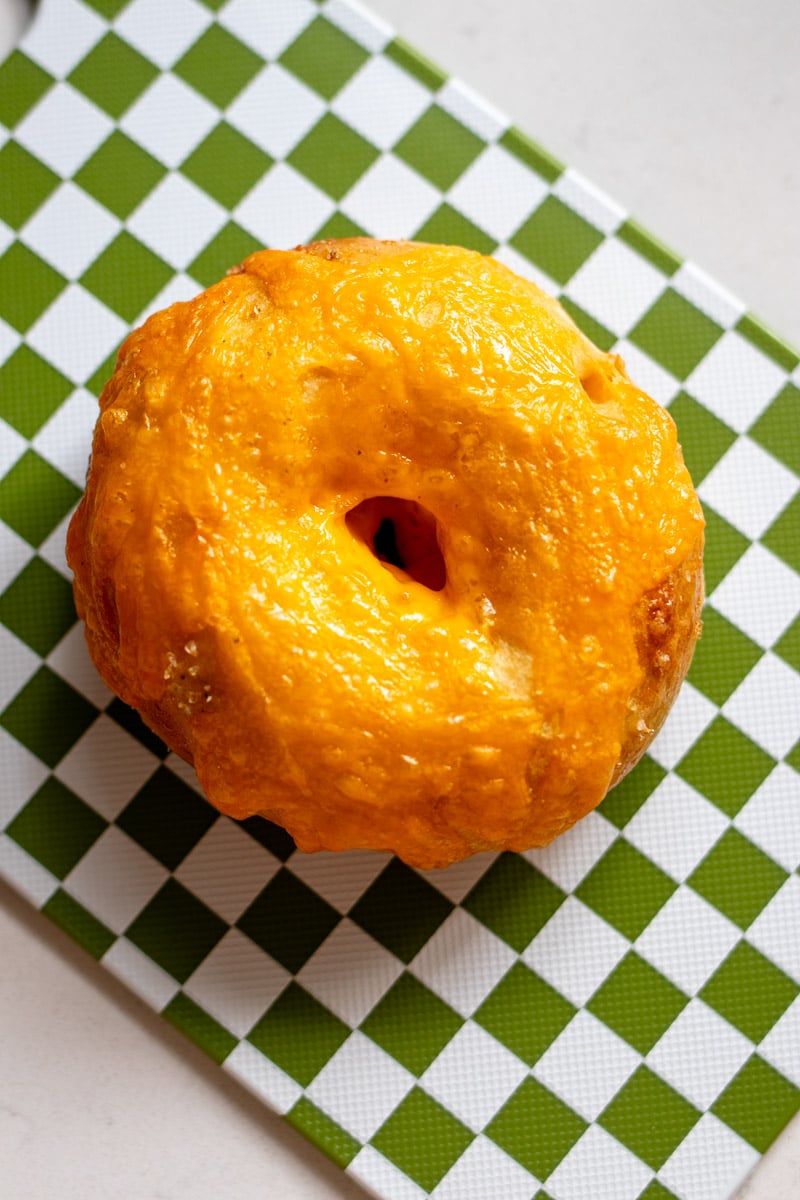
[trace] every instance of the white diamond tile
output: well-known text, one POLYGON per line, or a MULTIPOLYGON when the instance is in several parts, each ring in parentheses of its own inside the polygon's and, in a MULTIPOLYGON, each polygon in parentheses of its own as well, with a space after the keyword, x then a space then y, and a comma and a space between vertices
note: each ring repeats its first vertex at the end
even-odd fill
POLYGON ((188 266, 227 221, 229 215, 219 204, 180 174, 167 174, 139 207, 128 222, 128 227, 135 236, 174 268, 180 270, 188 266))
POLYGON ((246 1036, 265 1012, 279 996, 290 980, 289 972, 264 952, 237 929, 229 929, 184 984, 185 993, 238 1038, 246 1036))
POLYGON ((667 720, 648 751, 651 757, 667 770, 673 769, 717 716, 717 707, 688 682, 684 682, 667 720))
POLYGON ((0 476, 4 476, 26 451, 28 447, 28 443, 20 434, 4 421, 0 419, 0 476))
POLYGON ((36 322, 28 333, 28 343, 63 373, 78 384, 87 380, 121 341, 127 332, 127 325, 98 300, 78 284, 69 284, 36 322), (81 329, 81 338, 75 336, 75 329, 81 329))
POLYGON ((675 892, 656 915, 635 943, 635 950, 688 996, 694 995, 715 972, 739 940, 740 932, 730 921, 689 888, 682 888, 675 892))
POLYGON ((147 781, 159 765, 155 756, 105 714, 101 714, 59 763, 55 773, 58 779, 82 798, 108 821, 114 821, 130 799, 147 781))
POLYGON ((639 1158, 599 1126, 589 1126, 547 1180, 548 1193, 555 1200, 635 1200, 642 1195, 652 1173, 639 1158))
POLYGON ((56 77, 64 77, 83 59, 107 31, 106 23, 88 6, 76 0, 59 0, 58 4, 45 2, 39 5, 35 20, 31 22, 20 43, 20 48, 31 58, 56 77))
POLYGON ((711 601, 714 607, 761 646, 767 648, 777 641, 800 611, 800 577, 768 549, 755 542, 746 551, 725 577, 712 594, 711 601))
POLYGON ((640 1064, 640 1055, 588 1011, 583 1010, 578 1012, 539 1059, 533 1070, 534 1076, 589 1122, 596 1119, 640 1064))
POLYGON ((74 279, 83 273, 109 243, 120 229, 120 222, 102 206, 71 182, 66 182, 56 189, 21 230, 21 239, 39 255, 66 277, 74 279))
POLYGON ((72 573, 66 561, 66 543, 67 531, 74 509, 64 516, 38 548, 39 556, 68 580, 72 581, 72 573))
POLYGON ((189 276, 181 272, 176 272, 136 318, 137 324, 142 324, 151 315, 158 312, 174 303, 192 299, 202 290, 196 281, 189 276))
POLYGON ((68 892, 116 934, 121 934, 155 895, 168 877, 167 870, 135 842, 115 826, 110 825, 81 859, 66 879, 64 885, 68 892))
POLYGON ((251 190, 235 211, 235 219, 265 247, 286 249, 308 241, 333 213, 335 205, 326 195, 287 164, 279 163, 251 190))
POLYGON ((458 1031, 420 1078, 422 1088, 475 1132, 481 1131, 527 1076, 527 1069, 517 1056, 500 1044, 495 1038, 468 1020, 458 1031))
POLYGON ((260 1100, 282 1115, 289 1111, 300 1098, 303 1092, 302 1087, 248 1042, 240 1042, 225 1060, 224 1069, 241 1083, 260 1100))
POLYGON ((51 652, 47 659, 48 665, 99 709, 105 708, 112 698, 112 694, 101 678, 89 656, 82 623, 76 623, 51 652))
POLYGON ((628 841, 660 867, 677 882, 683 882, 705 856, 727 827, 728 822, 723 813, 678 776, 670 774, 663 779, 625 827, 625 836, 628 841))
POLYGON ((267 884, 280 867, 280 862, 235 822, 225 818, 219 818, 183 860, 175 873, 177 879, 227 922, 231 924, 238 920, 267 884))
MULTIPOLYGON (((19 333, 0 318, 0 364, 3 364, 10 357, 20 344, 21 339, 19 333)), ((7 248, 4 244, 1 253, 7 248)))
POLYGON ((734 1194, 758 1160, 759 1153, 711 1113, 705 1113, 661 1169, 658 1177, 679 1196, 687 1196, 694 1200, 722 1200, 734 1194))
POLYGON ((621 356, 626 365, 628 373, 635 385, 663 405, 668 405, 681 388, 679 382, 674 376, 628 340, 622 339, 615 348, 615 352, 621 356))
POLYGON ((164 4, 162 0, 133 0, 124 7, 115 24, 116 32, 152 62, 163 69, 169 68, 191 47, 213 20, 213 13, 197 0, 170 0, 169 4, 164 4))
POLYGON ((686 380, 686 390, 737 432, 742 433, 758 418, 786 381, 785 372, 759 350, 734 331, 728 331, 719 340, 686 380))
POLYGON ((37 908, 43 906, 59 888, 59 882, 52 874, 8 836, 3 833, 0 837, 0 874, 37 908))
POLYGON ((488 1138, 478 1135, 431 1193, 433 1200, 485 1200, 494 1195, 506 1200, 529 1200, 537 1194, 538 1180, 488 1138))
POLYGON ((449 79, 438 92, 436 98, 437 104, 482 139, 490 141, 500 136, 508 126, 508 119, 501 111, 488 104, 484 98, 479 96, 467 85, 459 79, 449 79))
POLYGON ((27 114, 16 128, 15 137, 27 149, 58 174, 67 177, 73 175, 105 139, 113 127, 112 120, 81 94, 66 83, 56 83, 27 114))
POLYGON ((759 1054, 776 1069, 792 1082, 796 1087, 800 1088, 800 996, 798 996, 782 1015, 759 1045, 759 1054))
POLYGON ((181 80, 171 75, 161 75, 151 84, 126 113, 120 123, 122 130, 168 167, 176 168, 207 135, 219 120, 219 112, 214 106, 181 80))
MULTIPOLYGON (((43 763, 0 726, 0 759, 3 765, 3 788, 0 794, 0 828, 6 827, 44 782, 49 773, 43 763)), ((24 675, 19 683, 20 687, 25 683, 24 675)))
POLYGON ((532 209, 539 205, 547 193, 547 186, 543 180, 501 146, 495 144, 489 146, 474 160, 449 191, 447 201, 497 241, 509 238, 520 226, 532 209))
POLYGON ((785 882, 757 917, 747 932, 748 940, 800 985, 800 878, 793 874, 785 882))
POLYGON ((734 819, 734 825, 751 841, 771 857, 788 872, 795 871, 800 865, 800 775, 786 764, 779 763, 741 809, 734 819))
POLYGON ((364 1143, 370 1139, 417 1082, 414 1076, 364 1034, 356 1029, 331 1057, 307 1089, 308 1098, 353 1136, 364 1143))
POLYGON ((571 279, 566 290, 567 296, 618 336, 626 334, 650 308, 664 289, 666 282, 662 273, 618 239, 610 238, 602 242, 571 279))
POLYGON ((472 856, 446 868, 429 870, 426 874, 427 881, 431 883, 455 904, 459 904, 466 896, 478 880, 486 871, 497 856, 495 853, 480 853, 472 856))
POLYGON ((277 63, 262 71, 245 87, 226 112, 227 121, 274 158, 283 158, 316 124, 325 110, 324 102, 305 84, 277 63))
POLYGON ((775 758, 782 758, 791 750, 798 738, 798 714, 800 710, 800 676, 780 659, 768 652, 763 656, 730 697, 723 707, 723 714, 775 758))
POLYGON ((393 36, 393 31, 389 24, 356 0, 328 0, 323 9, 326 19, 346 33, 374 55, 382 51, 393 36))
POLYGON ((372 236, 390 239, 411 238, 439 205, 441 197, 437 190, 409 167, 391 155, 385 155, 378 158, 353 186, 339 205, 342 211, 372 236))
POLYGON ((574 1004, 578 1006, 584 1005, 629 949, 627 940, 576 898, 568 897, 521 956, 522 960, 574 1004))
MULTIPOLYGON (((5 625, 0 625, 0 660, 2 667, 0 674, 0 713, 24 686, 40 666, 40 658, 35 652, 7 629, 5 625)), ((4 770, 4 787, 6 786, 4 770)))
POLYGON ((102 963, 117 978, 127 985, 135 995, 157 1011, 161 1011, 174 997, 180 988, 177 982, 152 960, 124 937, 120 937, 109 949, 102 958, 102 963))
POLYGON ((725 290, 714 280, 693 263, 685 261, 671 278, 670 284, 672 288, 723 328, 727 329, 734 325, 745 312, 745 306, 740 300, 725 290))
POLYGON ((364 1187, 369 1194, 380 1197, 391 1196, 392 1200, 425 1200, 427 1193, 398 1168, 370 1145, 365 1145, 347 1167, 347 1173, 364 1187))
POLYGON ((344 918, 297 974, 298 982, 351 1027, 359 1024, 403 972, 403 964, 348 918, 344 918))
POLYGON ((617 836, 617 831, 606 819, 596 812, 591 812, 565 833, 557 838, 546 848, 527 851, 523 855, 529 862, 565 891, 573 890, 599 860, 617 836))
POLYGON ((581 216, 605 234, 610 234, 625 220, 626 212, 621 206, 577 171, 568 167, 559 177, 552 187, 553 194, 560 199, 581 216))
POLYGON ((83 389, 76 389, 36 434, 32 443, 35 450, 82 490, 85 484, 93 431, 99 412, 96 397, 83 389))
POLYGON ((745 437, 740 437, 715 465, 698 487, 699 497, 751 540, 761 537, 792 498, 798 487, 797 479, 789 470, 759 446, 745 437))
POLYGON ((429 90, 390 60, 382 57, 373 57, 355 74, 338 94, 331 106, 333 112, 377 147, 386 150, 395 144, 429 106, 431 97, 429 90))
POLYGON ((700 1110, 708 1109, 753 1052, 753 1043, 703 1002, 695 997, 683 1010, 665 1032, 647 1056, 646 1064, 700 1110))
POLYGON ((339 911, 346 914, 390 861, 390 855, 379 852, 354 850, 345 853, 321 851, 308 854, 297 851, 291 856, 291 871, 339 911))
POLYGON ((220 23, 263 58, 270 59, 278 57, 299 35, 303 30, 318 14, 317 6, 309 0, 270 0, 269 5, 265 5, 262 0, 231 0, 218 15, 220 23))
POLYGON ((490 993, 514 962, 515 956, 509 947, 463 909, 455 909, 437 930, 412 961, 411 968, 416 976, 462 1016, 470 1016, 490 993))

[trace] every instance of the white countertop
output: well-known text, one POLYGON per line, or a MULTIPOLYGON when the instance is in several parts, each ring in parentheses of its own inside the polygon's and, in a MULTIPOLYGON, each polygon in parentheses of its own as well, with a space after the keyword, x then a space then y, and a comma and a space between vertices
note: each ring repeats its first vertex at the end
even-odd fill
MULTIPOLYGON (((800 346, 800 71, 800 9, 795 0, 670 0, 610 0, 603 6, 574 1, 504 0, 492 10, 484 0, 371 0, 371 6, 423 52, 476 89, 558 157, 580 170, 677 251, 694 259, 778 331, 800 346)), ((268 1112, 8 888, 0 884, 0 1192, 4 1200, 140 1200, 263 1200, 356 1200, 364 1194, 290 1128, 268 1112)), ((741 1193, 741 1200, 796 1200, 800 1193, 800 1120, 796 1119, 763 1161, 741 1193)), ((24 0, 0 0, 0 59, 15 38, 24 0)))

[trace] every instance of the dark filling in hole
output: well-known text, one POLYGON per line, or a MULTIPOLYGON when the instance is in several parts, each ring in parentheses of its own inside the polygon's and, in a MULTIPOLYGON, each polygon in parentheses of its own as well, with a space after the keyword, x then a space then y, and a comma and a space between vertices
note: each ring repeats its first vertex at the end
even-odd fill
POLYGON ((379 496, 366 499, 346 514, 346 522, 353 535, 365 544, 378 560, 404 572, 413 580, 434 591, 441 591, 446 583, 446 567, 438 540, 436 519, 431 512, 416 502, 389 496, 379 496))

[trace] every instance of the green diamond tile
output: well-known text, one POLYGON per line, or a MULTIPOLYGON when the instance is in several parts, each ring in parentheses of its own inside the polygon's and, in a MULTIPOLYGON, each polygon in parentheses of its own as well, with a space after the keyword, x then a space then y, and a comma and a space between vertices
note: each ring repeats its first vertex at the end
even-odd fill
POLYGON ((750 312, 741 317, 735 327, 738 333, 749 341, 788 373, 792 371, 800 362, 800 355, 750 312))
MULTIPOLYGON (((762 537, 763 544, 800 574, 800 491, 798 491, 792 500, 762 537)), ((800 440, 800 427, 798 427, 798 440, 800 440)))
POLYGON ((703 633, 697 645, 687 679, 717 705, 722 705, 747 675, 762 656, 764 651, 744 633, 710 605, 706 603, 703 614, 703 633))
POLYGON ((182 992, 179 992, 162 1011, 162 1016, 214 1061, 219 1064, 225 1060, 238 1043, 238 1039, 182 992))
POLYGON ((312 240, 318 241, 333 238, 358 237, 367 236, 366 231, 338 210, 327 220, 314 235, 312 240))
POLYGON ((76 621, 71 583, 40 558, 34 556, 0 597, 0 621, 38 654, 44 658, 76 621))
POLYGON ((568 297, 562 294, 559 298, 561 305, 569 314, 580 330, 597 346, 606 352, 610 351, 617 341, 616 335, 587 313, 577 304, 568 297))
POLYGON ((401 38, 396 38, 384 48, 383 53, 385 57, 399 66, 414 78, 432 91, 436 91, 446 80, 447 75, 401 38))
POLYGON ((107 822, 68 788, 51 775, 12 821, 5 831, 13 840, 61 880, 67 875, 107 827, 107 822))
POLYGON ((14 698, 0 716, 0 725, 49 767, 54 767, 92 723, 98 714, 93 706, 46 666, 42 666, 14 698))
POLYGON ((174 870, 216 820, 219 814, 198 793, 164 766, 160 766, 119 815, 116 824, 169 870, 174 870))
POLYGON ((81 495, 81 490, 32 450, 27 450, 0 482, 0 518, 34 547, 38 547, 77 502, 81 495))
POLYGON ((207 956, 225 933, 227 926, 225 922, 178 882, 170 877, 126 930, 126 937, 145 954, 182 984, 207 956))
POLYGON ((229 222, 220 231, 204 248, 187 269, 189 274, 204 287, 210 286, 225 276, 228 269, 240 263, 251 254, 263 248, 259 242, 233 222, 229 222))
POLYGON ((422 1074, 463 1024, 463 1020, 443 1001, 412 975, 404 973, 386 993, 362 1023, 361 1030, 416 1076, 422 1074))
POLYGON ((287 1121, 338 1166, 344 1170, 361 1148, 360 1143, 305 1097, 296 1103, 286 1116, 287 1121))
POLYGON ((698 403, 687 393, 682 391, 674 398, 669 407, 670 413, 676 423, 685 461, 695 485, 699 484, 729 448, 736 439, 735 433, 717 417, 698 403))
POLYGON ((303 1086, 308 1085, 346 1039, 350 1031, 344 1023, 295 982, 291 982, 250 1032, 248 1039, 257 1049, 303 1086))
POLYGON ((56 297, 66 284, 66 280, 53 268, 20 242, 13 242, 0 258, 0 316, 20 333, 25 333, 56 297))
POLYGON ((704 571, 707 594, 711 594, 716 587, 744 553, 751 543, 743 534, 707 505, 703 504, 706 523, 704 559, 704 571))
POLYGON ((93 48, 68 77, 69 82, 113 118, 118 120, 158 74, 157 68, 137 51, 113 32, 109 32, 93 48))
POLYGON ((67 397, 72 392, 72 384, 59 372, 26 345, 22 343, 0 368, 0 416, 26 438, 31 438, 67 397))
POLYGON ((447 203, 443 203, 416 232, 415 238, 420 241, 461 246, 489 255, 496 246, 496 242, 460 213, 447 203))
POLYGON ((611 1101, 600 1117, 598 1123, 654 1170, 658 1170, 694 1126, 700 1114, 687 1100, 645 1066, 641 1066, 611 1101))
POLYGON ((99 960, 116 940, 115 934, 77 901, 59 888, 41 910, 48 918, 94 958, 99 960))
POLYGON ((575 893, 583 902, 631 941, 636 939, 675 890, 676 885, 665 873, 626 841, 620 838, 614 843, 580 884, 575 893))
POLYGON ((296 972, 318 948, 339 921, 338 912, 284 867, 271 880, 239 920, 238 927, 259 946, 290 971, 296 972))
POLYGON ((102 16, 110 20, 117 16, 120 11, 129 3, 129 0, 83 0, 94 9, 102 16))
POLYGON ((670 1191, 659 1181, 654 1179, 651 1182, 640 1195, 636 1200, 679 1200, 674 1193, 670 1191))
POLYGON ((84 190, 121 219, 127 218, 164 175, 167 169, 141 147, 119 130, 115 130, 90 158, 83 164, 74 179, 84 190))
POLYGON ((282 862, 286 862, 295 850, 294 841, 285 829, 261 817, 253 816, 237 823, 244 829, 260 844, 282 862))
POLYGON ((576 1013, 575 1007, 546 982, 518 961, 485 1000, 474 1015, 474 1020, 531 1067, 555 1040, 576 1013))
POLYGON ((680 775, 730 817, 734 817, 775 766, 775 761, 744 734, 720 715, 691 748, 676 768, 680 775))
POLYGON ((800 475, 800 437, 797 432, 800 428, 800 388, 789 382, 750 429, 748 434, 776 458, 783 462, 796 473, 800 475))
POLYGON ((394 147, 394 154, 416 170, 421 175, 443 191, 447 190, 459 177, 485 147, 481 139, 438 105, 433 103, 394 147))
POLYGON ((499 140, 501 145, 521 161, 531 168, 539 175, 550 183, 554 182, 563 172, 566 166, 515 127, 510 127, 499 140))
POLYGON ((99 398, 106 384, 112 376, 115 366, 118 354, 118 347, 100 365, 86 382, 85 386, 94 396, 99 398))
POLYGON ((713 1105, 712 1112, 760 1152, 764 1153, 800 1107, 800 1090, 757 1055, 753 1055, 713 1105))
POLYGON ((350 912, 351 918, 383 945, 404 962, 409 963, 451 912, 453 904, 419 874, 396 859, 392 859, 350 912))
POLYGON ((372 1138, 372 1145, 428 1193, 435 1187, 475 1137, 459 1120, 421 1089, 415 1088, 404 1099, 372 1138))
POLYGON ((777 967, 746 941, 741 940, 700 991, 700 998, 756 1044, 762 1040, 799 993, 800 988, 777 967))
POLYGON ((786 879, 786 873, 765 854, 734 829, 728 829, 687 880, 690 886, 742 929, 746 929, 758 915, 786 879))
POLYGON ((799 773, 800 773, 800 739, 786 757, 785 761, 799 773))
POLYGON ((485 1129, 486 1135, 531 1173, 540 1179, 546 1179, 558 1165, 586 1129, 587 1123, 534 1078, 526 1078, 485 1129))
POLYGON ((598 811, 619 829, 623 828, 665 777, 667 772, 646 754, 634 769, 630 772, 607 795, 598 811))
POLYGON ((566 283, 603 240, 602 233, 555 196, 548 196, 511 238, 511 245, 561 285, 566 283))
POLYGON ((672 276, 682 263, 682 259, 657 239, 634 220, 629 219, 616 231, 616 236, 623 242, 667 276, 672 276))
POLYGON ((230 104, 263 66, 263 60, 228 31, 213 23, 174 66, 173 71, 218 107, 223 108, 230 104))
POLYGON ((266 172, 272 164, 272 159, 240 133, 225 122, 221 122, 195 150, 181 166, 181 172, 228 209, 233 208, 266 172))
POLYGON ((280 60, 282 64, 327 100, 331 100, 334 96, 368 58, 367 52, 346 34, 322 16, 317 16, 281 56, 280 60))
POLYGON ((228 2, 228 0, 202 0, 202 3, 210 10, 216 12, 221 10, 228 2))
POLYGON ((800 615, 775 645, 774 650, 782 659, 800 673, 800 615))
POLYGON ((334 199, 339 201, 378 156, 378 150, 364 138, 331 113, 326 113, 322 118, 292 151, 288 159, 290 164, 334 199))
POLYGON ((0 219, 16 231, 27 221, 53 191, 59 182, 58 176, 15 141, 9 139, 0 150, 0 219))
POLYGON ((463 907, 517 951, 521 952, 543 927, 563 902, 566 895, 540 872, 520 856, 504 853, 495 860, 463 901, 463 907))
POLYGON ((680 380, 684 380, 711 349, 723 332, 718 325, 672 288, 667 288, 629 334, 631 341, 680 380))
POLYGON ((138 713, 118 698, 115 698, 106 709, 106 714, 160 759, 165 759, 169 753, 168 749, 158 736, 147 727, 138 713))
POLYGON ((39 65, 35 63, 18 49, 14 49, 0 67, 0 122, 11 130, 44 94, 53 82, 52 77, 39 65))
POLYGON ((167 283, 173 274, 172 269, 128 232, 124 229, 109 245, 82 276, 81 283, 125 320, 131 322, 167 283))
POLYGON ((643 1055, 647 1054, 688 1002, 689 998, 632 950, 610 974, 591 999, 587 1006, 592 1013, 643 1055))

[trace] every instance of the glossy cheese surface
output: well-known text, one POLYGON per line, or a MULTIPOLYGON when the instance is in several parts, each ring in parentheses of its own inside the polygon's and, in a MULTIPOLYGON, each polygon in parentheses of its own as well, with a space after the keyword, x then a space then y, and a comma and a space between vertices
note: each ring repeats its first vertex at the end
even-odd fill
POLYGON ((254 255, 237 271, 196 298, 158 313, 127 339, 102 399, 86 493, 70 529, 68 552, 92 656, 111 687, 194 766, 211 802, 236 818, 260 812, 289 829, 301 849, 367 847, 393 850, 416 866, 445 865, 477 850, 544 845, 600 801, 611 783, 646 746, 685 672, 698 627, 703 518, 667 412, 631 384, 620 361, 593 348, 552 299, 496 262, 460 249, 357 240, 254 255), (392 552, 381 554, 379 526, 392 552))

